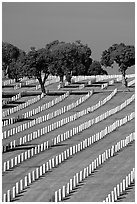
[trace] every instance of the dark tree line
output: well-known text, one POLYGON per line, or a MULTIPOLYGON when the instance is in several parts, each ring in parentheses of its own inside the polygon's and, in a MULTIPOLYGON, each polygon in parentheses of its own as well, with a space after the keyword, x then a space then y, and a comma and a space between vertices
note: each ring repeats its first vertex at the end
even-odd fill
POLYGON ((80 75, 103 75, 108 73, 101 67, 103 66, 107 67, 111 67, 115 61, 119 66, 119 70, 122 74, 125 81, 125 76, 126 70, 130 67, 135 64, 135 50, 134 46, 127 46, 123 44, 116 44, 112 45, 109 49, 104 51, 102 54, 101 61, 97 61, 93 60, 91 56, 92 52, 86 43, 86 45, 82 44, 80 40, 72 43, 60 42, 57 40, 48 44, 43 48, 37 50, 35 47, 31 47, 29 52, 27 53, 21 50, 15 46, 6 42, 2 42, 2 68, 4 72, 9 78, 13 78, 17 81, 24 76, 30 78, 34 77, 38 79, 39 83, 40 83, 42 92, 45 93, 45 89, 44 85, 46 80, 50 74, 55 75, 60 77, 60 80, 62 83, 64 75, 68 81, 71 82, 71 77, 75 75, 75 76, 80 75))

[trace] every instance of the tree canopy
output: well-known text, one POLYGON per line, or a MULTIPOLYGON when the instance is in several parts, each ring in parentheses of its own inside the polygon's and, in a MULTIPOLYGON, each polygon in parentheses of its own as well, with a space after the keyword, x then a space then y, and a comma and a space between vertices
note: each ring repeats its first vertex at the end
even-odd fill
POLYGON ((36 49, 35 47, 31 47, 30 52, 26 53, 15 46, 11 44, 6 42, 2 42, 2 67, 5 72, 8 73, 9 78, 15 78, 17 82, 21 77, 26 76, 31 79, 33 77, 37 78, 41 86, 41 90, 45 93, 45 89, 44 85, 46 80, 50 74, 55 75, 60 77, 60 81, 63 81, 63 77, 66 76, 66 78, 70 83, 72 75, 98 75, 107 74, 107 72, 101 68, 102 66, 109 67, 113 67, 113 63, 117 63, 119 67, 119 70, 122 74, 124 79, 126 80, 125 77, 126 70, 130 67, 135 64, 135 50, 134 46, 130 45, 126 45, 122 43, 118 44, 114 44, 107 50, 103 51, 100 63, 99 62, 91 58, 92 51, 87 44, 83 44, 80 40, 73 42, 65 42, 56 40, 44 46, 46 48, 36 49))
POLYGON ((23 73, 22 70, 23 72, 22 66, 21 66, 25 55, 27 54, 22 50, 13 45, 6 42, 2 42, 2 68, 6 76, 8 73, 8 77, 12 79, 16 79, 16 81, 18 81, 20 77, 21 78, 23 73))
POLYGON ((66 76, 69 74, 78 75, 82 75, 86 73, 86 70, 92 61, 90 57, 91 53, 91 52, 90 48, 86 45, 84 45, 80 42, 78 41, 74 43, 68 43, 56 41, 53 41, 55 42, 51 44, 49 49, 51 58, 49 69, 50 69, 51 74, 59 76, 62 82, 64 74, 66 76))
POLYGON ((103 70, 101 66, 100 62, 95 60, 96 61, 93 61, 88 70, 87 75, 107 75, 108 74, 107 71, 103 70))
POLYGON ((16 61, 14 60, 9 64, 8 71, 8 77, 11 79, 15 79, 15 80, 17 83, 20 79, 21 78, 24 76, 24 68, 23 67, 24 63, 18 58, 16 61))
POLYGON ((18 58, 20 54, 20 50, 15 46, 11 44, 6 42, 2 42, 2 68, 7 74, 8 68, 8 67, 13 60, 16 61, 18 58))
POLYGON ((123 74, 122 75, 125 82, 125 78, 126 70, 130 67, 134 65, 135 65, 135 47, 132 45, 126 45, 123 43, 119 43, 121 44, 115 44, 111 46, 108 50, 103 51, 101 59, 101 64, 105 66, 106 67, 112 67, 112 66, 115 61, 118 65, 119 67, 119 71, 123 74))
POLYGON ((47 79, 49 74, 50 74, 49 70, 49 66, 50 58, 48 52, 49 51, 45 48, 40 49, 36 50, 33 46, 30 51, 27 54, 24 59, 24 75, 25 75, 31 78, 32 77, 33 77, 37 78, 41 86, 41 91, 45 93, 45 89, 44 85, 46 80, 47 79), (44 76, 42 79, 43 74, 44 76))

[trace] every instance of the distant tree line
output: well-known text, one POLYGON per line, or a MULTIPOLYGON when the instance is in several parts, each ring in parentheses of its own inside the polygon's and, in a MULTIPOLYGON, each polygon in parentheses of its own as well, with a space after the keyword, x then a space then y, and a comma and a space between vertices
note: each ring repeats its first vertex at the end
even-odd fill
POLYGON ((44 48, 38 49, 32 46, 27 54, 25 51, 21 50, 15 46, 6 42, 2 42, 2 67, 3 71, 9 78, 14 79, 18 82, 22 77, 26 76, 30 78, 34 77, 38 79, 39 83, 40 83, 42 92, 45 93, 45 89, 44 85, 47 79, 50 74, 60 77, 60 81, 63 82, 63 77, 66 76, 66 81, 71 82, 72 76, 83 75, 107 75, 107 71, 106 71, 101 67, 111 67, 115 61, 119 66, 119 70, 123 77, 125 83, 125 75, 127 69, 135 64, 135 50, 134 46, 125 45, 124 43, 119 44, 115 44, 111 46, 108 50, 103 51, 102 56, 100 62, 92 59, 91 54, 93 53, 86 43, 86 45, 82 44, 81 41, 76 41, 72 43, 61 42, 57 40, 47 44, 44 48))

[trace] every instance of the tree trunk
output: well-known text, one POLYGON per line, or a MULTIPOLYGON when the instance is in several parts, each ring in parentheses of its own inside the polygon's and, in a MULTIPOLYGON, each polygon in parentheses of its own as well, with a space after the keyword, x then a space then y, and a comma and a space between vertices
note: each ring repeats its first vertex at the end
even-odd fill
POLYGON ((71 82, 72 75, 68 74, 67 76, 66 74, 66 79, 70 84, 71 82))
POLYGON ((47 75, 46 73, 42 82, 41 74, 40 73, 38 77, 37 77, 41 86, 41 89, 42 93, 46 94, 44 93, 46 93, 45 86, 44 87, 45 82, 48 77, 48 73, 47 75))
POLYGON ((65 76, 61 75, 60 76, 60 82, 63 82, 63 77, 65 76))
POLYGON ((126 89, 127 85, 127 80, 125 76, 126 74, 124 70, 122 73, 122 84, 126 89))
POLYGON ((41 89, 42 93, 46 93, 46 92, 45 88, 44 83, 39 84, 41 85, 41 89))
POLYGON ((16 76, 15 78, 15 82, 17 83, 18 82, 18 78, 16 76))
POLYGON ((5 70, 5 76, 7 76, 8 75, 8 71, 9 67, 8 65, 7 68, 5 70))
POLYGON ((43 84, 41 77, 42 76, 38 76, 37 79, 38 79, 41 86, 41 89, 42 93, 46 93, 44 85, 45 81, 43 84))

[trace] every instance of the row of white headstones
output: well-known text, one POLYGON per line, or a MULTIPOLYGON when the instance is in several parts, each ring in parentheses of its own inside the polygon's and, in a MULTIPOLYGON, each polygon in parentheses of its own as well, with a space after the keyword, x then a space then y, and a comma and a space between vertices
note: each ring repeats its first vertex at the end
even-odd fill
MULTIPOLYGON (((34 83, 38 80, 36 79, 29 79, 29 81, 27 77, 23 77, 23 78, 19 80, 24 81, 25 84, 27 85, 31 83, 34 83)), ((9 85, 15 83, 15 79, 9 79, 2 82, 3 87, 4 86, 9 85)))
MULTIPOLYGON (((93 91, 91 91, 86 95, 81 97, 75 102, 74 102, 55 111, 42 116, 38 117, 33 120, 26 123, 24 123, 7 131, 4 131, 3 134, 3 139, 11 136, 18 133, 23 131, 31 127, 46 121, 54 118, 76 107, 87 100, 93 93, 93 91)), ((47 109, 62 101, 68 97, 69 96, 69 92, 66 93, 58 98, 57 99, 59 100, 54 99, 50 102, 48 102, 48 103, 38 107, 39 108, 33 109, 30 111, 26 112, 24 118, 26 118, 30 117, 47 109)))
MULTIPOLYGON (((2 150, 4 152, 8 151, 7 150, 15 148, 17 146, 24 144, 40 137, 49 132, 54 130, 62 126, 79 118, 89 113, 89 108, 86 109, 77 113, 73 115, 56 122, 49 125, 43 128, 37 130, 16 140, 11 141, 9 144, 3 145, 2 150)), ((129 99, 125 100, 125 102, 118 106, 102 114, 91 120, 87 121, 72 129, 60 135, 59 135, 53 139, 52 140, 48 146, 52 146, 57 144, 65 138, 73 135, 71 134, 75 134, 74 135, 90 127, 95 123, 97 123, 112 115, 121 110, 131 103, 135 98, 135 95, 132 95, 129 99)), ((116 94, 116 90, 113 91, 113 92, 99 103, 92 107, 90 107, 90 112, 95 110, 105 103, 116 94)))
MULTIPOLYGON (((19 105, 20 106, 17 106, 15 107, 2 112, 2 117, 5 117, 22 109, 27 107, 32 104, 38 101, 45 96, 42 94, 40 95, 39 95, 31 99, 30 99, 24 103, 19 105)), ((58 80, 58 78, 54 77, 52 78, 50 79, 52 80, 49 80, 47 85, 51 84, 52 83, 56 83, 58 80)), ((12 82, 13 84, 13 81, 12 82)))
MULTIPOLYGON (((111 79, 113 78, 114 79, 122 80, 122 75, 97 75, 96 77, 96 81, 99 81, 111 79)), ((130 74, 126 75, 126 78, 131 78, 135 77, 135 74, 130 74)))
POLYGON ((15 79, 8 79, 10 80, 6 80, 2 82, 2 86, 5 86, 10 84, 15 83, 15 79))
MULTIPOLYGON (((59 135, 53 139, 52 140, 51 142, 48 141, 41 144, 35 147, 35 152, 38 152, 48 149, 50 148, 48 147, 54 146, 60 142, 82 131, 86 128, 89 128, 88 122, 90 125, 99 122, 98 117, 100 117, 100 119, 105 119, 108 115, 108 113, 105 113, 101 116, 103 117, 99 116, 91 121, 92 122, 88 121, 85 123, 83 123, 77 127, 72 129, 72 130, 62 133, 64 134, 59 135), (37 150, 38 148, 38 151, 37 150)), ((88 114, 88 111, 92 112, 94 111, 102 105, 103 105, 108 101, 117 93, 117 89, 114 90, 114 91, 100 102, 100 101, 95 105, 79 112, 66 118, 64 118, 59 124, 59 120, 58 122, 52 124, 56 124, 56 126, 52 125, 50 126, 54 129, 51 129, 51 131, 55 129, 54 128, 58 128, 83 116, 86 114, 88 114)), ((37 135, 38 134, 28 134, 28 138, 25 136, 21 138, 20 139, 19 145, 25 144, 27 142, 37 138, 45 134, 45 132, 41 132, 37 135)), ((18 143, 14 140, 12 143, 11 141, 9 145, 11 149, 16 147, 17 145, 18 147, 18 143)), ((6 171, 6 165, 9 170, 9 165, 11 162, 13 167, 13 160, 12 158, 10 163, 10 161, 5 162, 4 165, 5 166, 4 168, 6 171)), ((29 150, 21 155, 24 157, 24 155, 29 155, 30 154, 30 150, 29 150)), ((110 114, 116 113, 115 112, 115 111, 111 111, 110 114)), ((4 150, 3 148, 3 152, 7 151, 6 150, 6 146, 4 150)), ((50 128, 47 128, 47 131, 50 131, 50 128)), ((16 159, 14 158, 14 160, 18 160, 16 159)), ((129 102, 131 101, 129 100, 128 100, 129 102)), ((19 154, 18 157, 20 157, 19 154)), ((27 156, 25 156, 26 159, 27 156)), ((15 163, 17 164, 16 161, 15 163)), ((28 157, 29 159, 29 156, 28 157)))
MULTIPOLYGON (((111 146, 111 148, 106 150, 101 154, 93 161, 86 167, 82 170, 74 175, 74 177, 70 179, 68 183, 61 188, 59 190, 55 191, 55 202, 59 202, 66 198, 67 196, 71 194, 71 193, 84 179, 89 177, 96 169, 110 158, 112 157, 118 152, 129 144, 135 140, 135 133, 131 133, 130 135, 125 138, 125 139, 120 141, 116 143, 116 145, 111 146)), ((106 201, 110 202, 114 202, 114 200, 112 201, 113 200, 106 201)))
MULTIPOLYGON (((30 105, 36 102, 42 98, 42 95, 40 98, 40 95, 34 98, 29 100, 23 104, 21 104, 18 106, 7 110, 2 113, 2 117, 5 117, 22 109, 25 108, 30 105)), ((74 78, 76 82, 77 81, 82 81, 80 80, 90 79, 91 77, 89 78, 89 75, 88 77, 84 76, 82 78, 78 76, 79 77, 74 78)), ((118 76, 121 76, 119 75, 111 75, 107 77, 107 79, 113 78, 117 78, 118 80, 118 76)), ((96 81, 98 81, 106 79, 106 78, 102 78, 102 76, 96 76, 96 81)), ((11 124, 13 123, 9 122, 6 121, 2 124, 5 125, 11 124)), ((55 76, 52 80, 54 84, 56 81, 58 81, 58 77, 56 80, 55 76)), ((132 75, 130 76, 129 74, 128 77, 133 77, 132 75)), ((130 83, 129 85, 131 86, 130 83)))
POLYGON ((2 105, 5 105, 11 102, 13 102, 21 98, 21 93, 20 93, 16 94, 16 95, 12 97, 7 100, 2 101, 2 105))
MULTIPOLYGON (((72 77, 75 82, 88 79, 96 78, 98 81, 98 79, 101 80, 107 79, 116 78, 122 77, 122 75, 105 75, 107 76, 103 75, 99 75, 95 76, 74 76, 72 77)), ((38 81, 37 79, 29 79, 28 81, 26 77, 23 77, 23 79, 21 81, 25 80, 26 85, 31 84, 29 83, 34 83, 38 81)), ((3 87, 4 86, 14 83, 15 83, 15 79, 9 79, 2 82, 3 87)), ((59 77, 53 76, 49 76, 48 79, 59 79, 59 77)), ((130 78, 135 77, 135 74, 129 74, 131 75, 126 75, 126 77, 130 78)))
POLYGON ((116 202, 120 196, 124 194, 127 188, 128 189, 133 183, 134 185, 135 179, 135 168, 133 168, 131 172, 118 184, 114 188, 103 201, 104 202, 116 202))
POLYGON ((129 83, 128 81, 128 86, 133 86, 131 85, 135 84, 135 79, 131 80, 129 83))
MULTIPOLYGON (((18 182, 16 182, 15 186, 12 187, 12 190, 7 190, 7 192, 3 194, 3 202, 9 202, 15 199, 18 194, 19 194, 32 183, 39 179, 42 176, 53 168, 56 167, 69 158, 79 152, 88 147, 83 143, 82 145, 78 145, 78 144, 72 147, 71 147, 60 154, 54 157, 47 162, 43 164, 42 165, 31 172, 30 172, 22 179, 18 182)), ((118 141, 117 144, 112 146, 110 149, 106 150, 103 154, 99 155, 97 159, 96 159, 87 167, 78 173, 76 173, 76 176, 71 179, 70 180, 69 184, 67 184, 67 188, 65 187, 64 187, 56 192, 55 193, 55 200, 56 202, 60 201, 64 198, 69 194, 70 194, 74 187, 81 181, 90 175, 99 165, 103 164, 106 160, 115 155, 115 153, 119 151, 123 148, 125 147, 135 139, 135 135, 136 134, 132 133, 130 135, 126 137, 126 139, 118 141), (82 179, 78 180, 78 178, 79 177, 82 179), (63 190, 61 189, 65 189, 65 191, 63 190), (78 181, 78 183, 75 182, 78 181), (63 192, 63 197, 62 195, 63 192)), ((97 141, 100 139, 96 137, 97 141)), ((90 142, 89 145, 90 147, 90 142)))
MULTIPOLYGON (((25 112, 22 116, 22 118, 25 118, 23 119, 30 117, 43 111, 44 110, 51 108, 49 107, 53 107, 53 106, 67 98, 69 96, 69 92, 66 92, 66 93, 56 98, 51 101, 49 101, 49 102, 42 105, 43 106, 37 106, 39 107, 35 108, 30 111, 25 112)), ((14 123, 14 117, 9 118, 11 119, 5 121, 4 126, 6 126, 14 123)), ((7 134, 12 135, 12 133, 8 133, 8 131, 6 135, 6 131, 5 130, 4 137, 5 138, 9 135, 7 134)))
POLYGON ((6 110, 2 112, 2 116, 3 118, 11 114, 23 109, 39 101, 39 99, 40 101, 42 97, 40 96, 42 95, 39 95, 35 97, 31 99, 30 99, 24 103, 12 108, 6 110))
POLYGON ((110 85, 114 84, 114 80, 112 80, 108 81, 108 82, 101 85, 101 89, 104 89, 110 85))
MULTIPOLYGON (((98 108, 103 105, 108 101, 117 93, 117 89, 116 88, 113 92, 104 99, 101 101, 100 101, 95 105, 91 107, 86 108, 86 109, 79 112, 75 114, 61 120, 53 123, 43 128, 39 129, 38 130, 28 134, 22 137, 16 141, 17 140, 12 141, 8 144, 4 146, 3 147, 3 152, 5 152, 7 148, 10 149, 15 148, 15 146, 21 145, 26 143, 28 141, 32 141, 30 140, 35 139, 41 136, 62 126, 69 122, 71 122, 86 114, 87 114, 92 111, 92 112, 98 108), (6 147, 7 146, 9 147, 6 147)), ((76 101, 76 103, 71 104, 67 106, 67 112, 68 111, 73 108, 79 105, 86 100, 91 96, 93 92, 89 92, 91 93, 86 96, 84 96, 83 99, 76 101)), ((15 131, 13 132, 12 130, 12 135, 16 134, 15 133, 15 131)), ((63 111, 66 111, 66 109, 62 108, 64 109, 60 109, 63 111)), ((25 124, 21 125, 24 126, 24 125, 25 124)), ((15 130, 15 128, 12 129, 15 130)), ((24 128, 20 129, 23 130, 23 129, 24 128)), ((9 130, 8 130, 9 132, 11 131, 9 130)), ((64 112, 60 112, 62 113, 64 112)), ((11 135, 10 133, 9 135, 11 135)))
MULTIPOLYGON (((30 149, 5 162, 4 161, 3 168, 3 172, 7 171, 8 170, 13 168, 19 164, 46 150, 50 148, 52 146, 49 146, 49 141, 45 142, 36 146, 34 147, 36 148, 31 148, 31 151, 30 149)), ((73 147, 77 146, 76 150, 77 149, 81 147, 80 146, 84 148, 87 147, 97 141, 101 139, 106 135, 113 131, 122 125, 123 125, 131 120, 135 117, 134 112, 129 115, 125 117, 114 122, 112 125, 108 126, 104 129, 92 136, 91 137, 84 140, 80 143, 70 148, 71 150, 69 151, 72 151, 73 147)), ((64 134, 64 137, 60 138, 60 140, 57 140, 56 144, 55 145, 55 140, 53 146, 70 138, 76 134, 88 128, 89 128, 89 125, 88 125, 84 127, 84 129, 83 128, 78 130, 78 131, 70 133, 71 134, 64 134)), ((67 132, 69 133, 69 131, 67 132)))
MULTIPOLYGON (((2 133, 2 137, 3 139, 13 135, 19 132, 29 128, 30 127, 34 126, 35 124, 39 124, 41 122, 47 121, 47 120, 57 116, 63 113, 64 113, 64 109, 67 109, 66 111, 67 111, 78 105, 82 102, 88 98, 86 97, 90 95, 89 94, 93 95, 93 90, 92 92, 87 94, 87 96, 83 97, 81 101, 81 97, 79 100, 77 100, 75 104, 70 104, 70 106, 73 106, 69 108, 69 104, 67 108, 64 106, 61 110, 55 111, 55 112, 48 115, 43 116, 35 119, 34 120, 16 127, 2 133), (58 112, 60 113, 55 113, 58 112), (50 116, 51 114, 51 118, 50 116)), ((68 97, 69 93, 68 91, 67 93, 62 96, 59 97, 59 101, 57 97, 54 101, 54 99, 50 102, 48 102, 48 103, 38 107, 38 108, 32 110, 25 113, 23 117, 23 118, 27 118, 32 116, 52 106, 56 104, 61 101, 67 97, 68 97)), ((14 123, 14 118, 10 118, 10 119, 3 122, 4 126, 9 125, 14 123)), ((18 107, 17 108, 18 110, 18 107)))

